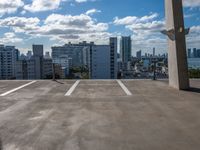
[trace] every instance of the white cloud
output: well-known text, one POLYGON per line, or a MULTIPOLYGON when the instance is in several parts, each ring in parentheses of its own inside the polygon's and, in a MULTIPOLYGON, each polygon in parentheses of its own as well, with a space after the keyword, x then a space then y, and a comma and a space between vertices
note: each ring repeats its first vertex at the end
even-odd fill
POLYGON ((100 13, 102 11, 100 10, 95 9, 91 9, 87 11, 86 14, 87 15, 92 15, 96 13, 100 13))
POLYGON ((188 34, 187 39, 188 47, 194 47, 199 48, 200 46, 200 25, 198 26, 193 26, 191 27, 189 35, 188 34))
POLYGON ((6 32, 8 33, 5 33, 3 38, 0 38, 0 43, 4 44, 17 43, 21 42, 24 40, 21 38, 17 37, 15 33, 11 32, 6 32))
POLYGON ((80 3, 91 1, 93 2, 97 0, 75 0, 75 2, 80 3))
POLYGON ((59 8, 60 4, 63 0, 32 0, 32 3, 30 4, 25 5, 24 8, 26 10, 32 12, 36 12, 45 11, 57 9, 59 8))
POLYGON ((128 16, 120 19, 117 17, 114 18, 114 24, 117 25, 131 25, 137 23, 144 23, 152 20, 158 17, 158 14, 156 13, 154 13, 148 16, 144 16, 139 18, 140 17, 134 16, 128 16))
POLYGON ((200 0, 183 0, 183 3, 185 7, 200 7, 200 0))
POLYGON ((95 41, 100 43, 103 42, 105 43, 107 41, 104 39, 108 39, 110 35, 107 31, 109 27, 107 23, 104 23, 98 22, 90 16, 83 14, 73 16, 71 15, 51 14, 43 21, 41 21, 37 18, 14 17, 4 18, 6 19, 0 19, 0 27, 4 27, 11 28, 14 32, 19 33, 24 33, 27 35, 34 37, 41 37, 41 36, 50 38, 55 40, 56 39, 60 41, 67 42, 72 40, 78 42, 83 40, 90 41, 95 41))
POLYGON ((73 1, 77 3, 81 3, 91 1, 97 1, 95 0, 32 0, 32 3, 28 4, 27 3, 24 7, 24 10, 31 12, 36 12, 47 11, 52 10, 59 9, 61 2, 71 2, 73 1))
POLYGON ((73 16, 71 15, 67 15, 53 14, 49 16, 48 16, 44 22, 44 26, 41 27, 40 34, 44 35, 48 35, 54 38, 54 39, 58 39, 64 41, 73 40, 78 42, 79 41, 85 40, 92 41, 103 41, 104 38, 108 38, 110 34, 107 32, 108 28, 108 24, 106 23, 99 23, 94 20, 94 19, 87 15, 83 14, 73 16))
POLYGON ((113 23, 118 26, 120 25, 123 26, 130 31, 132 31, 133 49, 135 51, 139 50, 140 49, 146 52, 145 50, 150 49, 151 49, 154 47, 160 50, 159 52, 166 51, 166 38, 161 35, 160 31, 165 28, 164 20, 159 20, 158 17, 159 15, 156 13, 152 13, 152 14, 140 17, 134 16, 129 16, 122 18, 115 17, 113 23))
POLYGON ((34 17, 35 18, 18 17, 7 17, 9 18, 1 19, 0 20, 0 27, 7 27, 11 28, 16 32, 24 32, 24 33, 29 31, 31 30, 35 30, 39 28, 39 25, 38 27, 40 20, 38 18, 34 17))
POLYGON ((147 40, 149 38, 158 34, 160 34, 160 32, 165 26, 164 21, 157 20, 155 19, 159 16, 158 15, 157 13, 153 13, 153 14, 141 17, 134 16, 130 16, 123 18, 119 19, 118 17, 114 18, 114 24, 117 25, 121 25, 125 26, 125 28, 133 32, 134 36, 134 38, 136 37, 143 40, 147 40))
MULTIPOLYGON (((167 49, 167 37, 161 35, 160 31, 164 29, 165 27, 165 23, 164 19, 161 20, 157 18, 159 14, 155 13, 153 14, 141 17, 134 16, 130 16, 122 18, 117 18, 119 17, 114 18, 114 19, 113 23, 118 26, 120 25, 123 26, 130 31, 132 31, 133 37, 132 35, 133 45, 133 50, 136 51, 140 49, 146 52, 154 47, 160 52, 166 51, 167 49)), ((191 29, 190 33, 187 37, 186 35, 187 43, 187 47, 200 47, 200 26, 192 26, 191 29)))
POLYGON ((16 12, 18 8, 22 7, 24 4, 25 3, 21 0, 0 0, 0 16, 2 16, 6 14, 10 14, 16 12))

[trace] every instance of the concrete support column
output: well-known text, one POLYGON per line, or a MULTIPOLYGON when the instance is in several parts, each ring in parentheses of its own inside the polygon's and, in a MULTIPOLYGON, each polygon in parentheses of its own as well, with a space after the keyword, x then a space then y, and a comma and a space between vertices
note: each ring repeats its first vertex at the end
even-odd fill
POLYGON ((170 86, 180 90, 188 89, 189 87, 188 67, 186 49, 185 31, 184 22, 182 0, 165 0, 165 5, 166 21, 166 25, 167 31, 173 31, 174 40, 170 39, 168 39, 168 54, 169 80, 169 84, 170 86))

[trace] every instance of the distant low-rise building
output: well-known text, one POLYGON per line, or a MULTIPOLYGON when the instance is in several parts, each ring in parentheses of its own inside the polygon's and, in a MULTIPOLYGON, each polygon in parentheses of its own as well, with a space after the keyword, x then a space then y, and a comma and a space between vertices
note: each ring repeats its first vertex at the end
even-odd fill
POLYGON ((16 79, 48 79, 52 78, 53 69, 52 66, 52 59, 50 58, 44 58, 43 53, 43 45, 33 45, 33 54, 31 57, 31 52, 29 51, 28 53, 30 57, 31 58, 27 57, 23 59, 22 58, 16 62, 16 79))

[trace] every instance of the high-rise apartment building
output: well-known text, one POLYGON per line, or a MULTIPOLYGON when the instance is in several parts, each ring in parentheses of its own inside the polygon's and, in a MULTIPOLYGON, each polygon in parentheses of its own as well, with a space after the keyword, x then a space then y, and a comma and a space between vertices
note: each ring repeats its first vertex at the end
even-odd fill
POLYGON ((108 45, 93 45, 90 51, 90 78, 93 79, 110 79, 111 77, 111 68, 110 61, 111 63, 110 46, 108 45))
POLYGON ((19 55, 19 51, 13 46, 8 46, 0 45, 0 79, 15 79, 16 77, 16 63, 18 59, 19 55))
POLYGON ((117 79, 118 68, 117 59, 117 45, 118 47, 117 37, 111 37, 110 40, 110 79, 117 79))

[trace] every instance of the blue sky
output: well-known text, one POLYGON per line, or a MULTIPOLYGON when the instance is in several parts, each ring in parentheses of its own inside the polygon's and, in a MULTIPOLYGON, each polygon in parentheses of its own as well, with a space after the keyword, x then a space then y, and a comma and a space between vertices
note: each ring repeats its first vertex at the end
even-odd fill
MULTIPOLYGON (((156 48, 158 53, 166 52, 166 38, 158 32, 165 28, 164 9, 164 0, 105 0, 0 0, 0 8, 5 8, 0 10, 0 43, 7 45, 14 45, 24 53, 28 50, 31 50, 31 44, 44 44, 45 51, 50 51, 52 45, 62 45, 68 42, 79 42, 83 40, 89 41, 93 41, 99 44, 107 44, 109 36, 131 35, 133 40, 133 53, 138 50, 142 49, 145 52, 151 52, 154 46, 156 48)), ((183 0, 184 5, 185 23, 186 27, 191 27, 191 32, 187 39, 187 46, 200 48, 200 0, 183 0)))

